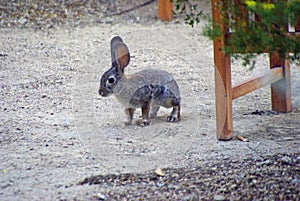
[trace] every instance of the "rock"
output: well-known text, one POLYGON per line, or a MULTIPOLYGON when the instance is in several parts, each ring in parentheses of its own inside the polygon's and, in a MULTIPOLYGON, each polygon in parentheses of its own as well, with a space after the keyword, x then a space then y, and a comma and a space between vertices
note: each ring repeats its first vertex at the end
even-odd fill
POLYGON ((221 201, 225 200, 225 197, 222 195, 215 195, 214 197, 214 201, 221 201))
POLYGON ((292 184, 300 185, 300 180, 298 178, 294 178, 292 181, 292 184))
POLYGON ((99 200, 105 200, 106 198, 107 197, 103 194, 101 193, 100 192, 97 196, 99 200))
POLYGON ((26 23, 27 21, 27 19, 23 17, 24 18, 19 19, 18 22, 22 25, 26 23))
POLYGON ((158 168, 155 170, 155 174, 162 177, 165 176, 165 175, 164 171, 160 168, 158 168))
POLYGON ((292 163, 292 159, 290 157, 286 156, 282 157, 281 160, 282 164, 287 165, 291 165, 292 163))
POLYGON ((263 160, 262 165, 268 165, 266 166, 272 165, 272 161, 268 159, 264 161, 263 160))
POLYGON ((296 164, 300 165, 300 156, 298 157, 297 157, 295 161, 296 161, 296 164))

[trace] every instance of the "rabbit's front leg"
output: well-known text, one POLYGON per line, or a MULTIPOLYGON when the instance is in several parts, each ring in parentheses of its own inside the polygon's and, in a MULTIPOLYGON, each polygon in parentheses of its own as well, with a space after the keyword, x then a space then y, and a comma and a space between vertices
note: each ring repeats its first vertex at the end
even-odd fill
POLYGON ((136 108, 125 108, 125 112, 127 120, 126 119, 125 125, 127 126, 132 124, 133 116, 135 109, 136 108))
POLYGON ((142 106, 141 108, 142 112, 142 118, 141 120, 136 122, 136 124, 143 127, 143 126, 147 126, 150 125, 151 120, 150 119, 149 115, 150 109, 150 102, 145 102, 142 106))
POLYGON ((150 108, 150 118, 153 119, 156 117, 160 107, 159 105, 152 105, 150 108))

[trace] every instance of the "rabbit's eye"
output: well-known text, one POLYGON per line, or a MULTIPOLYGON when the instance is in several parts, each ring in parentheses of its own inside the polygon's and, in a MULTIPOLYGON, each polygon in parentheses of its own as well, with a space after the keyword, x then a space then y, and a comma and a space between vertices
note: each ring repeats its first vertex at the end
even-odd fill
POLYGON ((115 78, 114 77, 110 77, 108 80, 108 84, 109 83, 111 84, 115 82, 115 78))

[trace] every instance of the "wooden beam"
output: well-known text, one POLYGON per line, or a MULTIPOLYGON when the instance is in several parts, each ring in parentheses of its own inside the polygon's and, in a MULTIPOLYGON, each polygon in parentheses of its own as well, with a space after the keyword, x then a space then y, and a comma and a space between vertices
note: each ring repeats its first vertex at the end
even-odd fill
POLYGON ((256 77, 251 78, 233 86, 233 94, 232 98, 235 99, 240 97, 251 92, 268 85, 280 80, 283 78, 283 68, 281 67, 277 67, 270 70, 264 74, 256 77))
POLYGON ((296 32, 300 32, 300 16, 297 17, 297 22, 295 26, 295 30, 296 32))
MULTIPOLYGON (((236 50, 236 48, 228 43, 227 45, 231 48, 233 54, 234 53, 243 53, 241 54, 250 53, 257 53, 257 50, 255 49, 247 49, 247 50, 243 52, 239 51, 236 50)), ((300 39, 300 25, 298 26, 299 30, 296 30, 296 32, 292 32, 286 33, 286 36, 289 37, 293 37, 298 38, 300 39)), ((228 41, 232 39, 234 34, 234 32, 228 32, 226 35, 226 37, 228 41)), ((259 50, 263 53, 269 53, 269 50, 263 49, 264 50, 259 50)))

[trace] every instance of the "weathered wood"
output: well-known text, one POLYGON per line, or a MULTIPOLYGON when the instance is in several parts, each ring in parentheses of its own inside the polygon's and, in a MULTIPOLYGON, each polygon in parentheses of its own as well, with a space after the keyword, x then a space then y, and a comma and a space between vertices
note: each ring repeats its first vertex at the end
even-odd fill
POLYGON ((296 32, 300 32, 300 15, 297 19, 297 23, 295 27, 295 30, 296 32))
MULTIPOLYGON (((257 50, 253 49, 247 49, 247 51, 243 52, 237 51, 235 47, 229 44, 227 44, 231 49, 232 53, 257 53, 257 50)), ((288 37, 292 36, 292 37, 296 36, 296 37, 300 38, 300 24, 297 31, 296 29, 297 32, 294 32, 286 33, 287 38, 288 37)), ((227 40, 231 40, 231 39, 233 36, 234 32, 228 32, 226 35, 227 40)), ((269 50, 265 49, 263 49, 259 51, 261 51, 261 53, 269 53, 269 50)), ((297 27, 298 26, 294 27, 297 28, 297 27)))
POLYGON ((233 100, 249 93, 263 87, 273 83, 283 78, 283 68, 281 67, 277 67, 270 70, 264 74, 256 77, 251 78, 233 86, 233 94, 232 98, 233 100))
POLYGON ((170 2, 170 0, 158 0, 158 19, 167 21, 171 21, 173 18, 172 11, 173 7, 173 3, 170 2))
MULTIPOLYGON (((279 112, 288 112, 292 110, 291 101, 291 85, 289 64, 287 59, 283 59, 276 53, 270 54, 270 70, 264 74, 247 80, 232 87, 231 78, 231 64, 229 55, 223 54, 224 47, 230 45, 228 42, 233 33, 229 33, 228 24, 228 17, 222 11, 226 10, 225 0, 211 0, 213 22, 216 27, 217 25, 222 34, 219 38, 214 39, 214 53, 215 75, 216 117, 216 126, 217 138, 221 140, 227 140, 231 139, 233 134, 232 123, 232 100, 265 86, 271 84, 271 91, 272 109, 279 112)), ((237 21, 242 26, 250 19, 243 7, 243 2, 236 0, 233 1, 239 9, 240 15, 235 18, 236 23, 237 21)), ((287 36, 292 35, 299 36, 300 30, 300 18, 298 23, 295 27, 295 33, 288 33, 287 36)), ((261 20, 258 16, 254 16, 254 20, 258 21, 261 20)), ((256 53, 258 50, 248 50, 252 53, 256 53)), ((283 28, 288 29, 287 25, 283 28)), ((267 2, 271 2, 270 0, 266 0, 267 2)))
POLYGON ((238 14, 234 16, 235 23, 239 24, 240 26, 245 27, 249 21, 249 15, 248 11, 245 6, 244 3, 244 1, 238 0, 234 0, 234 7, 237 8, 237 12, 239 12, 235 14, 238 14))
MULTIPOLYGON (((227 140, 231 139, 233 135, 232 130, 232 95, 231 78, 231 74, 230 57, 223 52, 223 47, 225 46, 226 34, 225 34, 220 37, 215 39, 213 43, 214 43, 214 53, 215 75, 215 84, 216 118, 216 128, 217 138, 221 140, 227 140)), ((212 14, 213 20, 216 26, 219 26, 220 30, 224 33, 228 32, 228 28, 223 22, 221 11, 221 6, 222 1, 212 0, 212 14)))
MULTIPOLYGON (((283 69, 283 79, 280 80, 272 84, 271 85, 271 92, 272 110, 279 112, 289 112, 292 110, 291 97, 291 84, 290 71, 289 60, 285 58, 283 58, 276 52, 274 52, 269 55, 270 59, 270 68, 272 69, 282 65, 283 69)), ((289 29, 289 25, 287 23, 284 28, 288 33, 289 29)), ((297 29, 297 25, 295 28, 297 29)))
POLYGON ((291 84, 290 71, 289 62, 287 59, 283 59, 276 53, 272 53, 270 56, 270 65, 271 69, 273 69, 279 66, 282 66, 283 72, 283 79, 280 80, 272 84, 271 85, 271 92, 272 110, 279 112, 289 112, 292 110, 291 97, 291 84))

